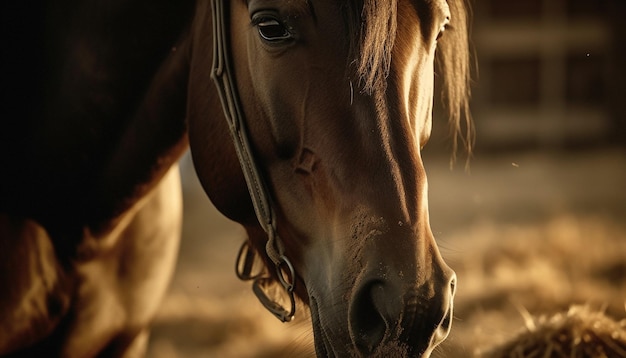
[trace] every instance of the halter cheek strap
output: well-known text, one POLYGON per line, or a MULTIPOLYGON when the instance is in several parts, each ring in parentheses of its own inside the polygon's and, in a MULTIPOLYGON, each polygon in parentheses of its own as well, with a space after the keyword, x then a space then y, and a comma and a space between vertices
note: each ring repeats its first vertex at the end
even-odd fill
POLYGON ((216 86, 237 154, 247 185, 258 221, 267 234, 266 253, 274 264, 279 281, 289 297, 291 307, 286 309, 268 297, 263 288, 271 281, 271 277, 262 277, 258 275, 251 276, 252 262, 254 258, 254 252, 247 241, 243 245, 238 256, 236 269, 238 277, 244 280, 254 280, 253 290, 263 305, 280 320, 284 322, 290 321, 295 313, 295 272, 292 264, 284 254, 285 248, 277 234, 275 216, 269 192, 254 159, 244 117, 232 71, 228 46, 229 42, 227 32, 227 16, 223 0, 212 0, 213 38, 213 58, 211 76, 216 86))

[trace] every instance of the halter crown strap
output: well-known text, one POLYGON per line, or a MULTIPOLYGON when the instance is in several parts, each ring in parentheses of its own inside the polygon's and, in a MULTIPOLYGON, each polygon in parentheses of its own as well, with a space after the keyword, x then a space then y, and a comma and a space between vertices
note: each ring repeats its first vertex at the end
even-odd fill
MULTIPOLYGON (((291 309, 287 310, 269 298, 260 287, 260 280, 268 281, 268 278, 254 277, 249 278, 255 280, 254 291, 265 307, 283 322, 290 321, 295 312, 294 290, 295 276, 291 262, 284 255, 285 249, 276 232, 275 214, 272 206, 269 192, 255 162, 238 94, 231 67, 228 48, 228 36, 226 30, 226 16, 223 0, 212 0, 213 38, 213 58, 211 76, 216 86, 218 93, 236 150, 258 221, 268 236, 268 240, 266 244, 266 253, 274 264, 281 284, 290 297, 291 309), (285 265, 289 270, 289 279, 285 279, 283 272, 285 265)), ((245 261, 250 261, 252 256, 246 255, 245 261)), ((237 269, 239 278, 246 275, 239 275, 239 266, 237 269)))

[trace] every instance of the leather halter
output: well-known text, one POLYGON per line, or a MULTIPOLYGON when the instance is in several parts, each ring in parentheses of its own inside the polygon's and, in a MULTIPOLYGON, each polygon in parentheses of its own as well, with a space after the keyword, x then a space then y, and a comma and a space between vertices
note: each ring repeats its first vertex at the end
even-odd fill
POLYGON ((247 185, 258 221, 268 237, 265 249, 268 256, 274 264, 278 280, 290 298, 290 308, 287 309, 271 299, 264 291, 264 287, 272 281, 271 277, 262 274, 256 275, 251 274, 255 254, 248 241, 244 242, 237 259, 236 268, 237 276, 243 280, 253 280, 253 291, 264 306, 282 322, 289 322, 295 314, 295 271, 292 264, 284 254, 285 249, 276 231, 276 217, 272 206, 270 194, 259 170, 254 158, 238 93, 231 66, 227 28, 227 22, 228 18, 223 0, 212 0, 213 40, 213 58, 211 76, 216 86, 237 154, 247 185))

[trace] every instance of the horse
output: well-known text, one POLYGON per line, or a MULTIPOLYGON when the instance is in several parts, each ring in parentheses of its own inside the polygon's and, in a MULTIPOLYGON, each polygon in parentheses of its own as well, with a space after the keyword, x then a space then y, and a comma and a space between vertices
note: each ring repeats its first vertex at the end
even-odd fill
POLYGON ((8 35, 3 77, 10 96, 2 110, 2 173, 0 184, 0 284, 4 293, 0 302, 0 355, 17 357, 50 355, 68 357, 142 355, 150 326, 173 270, 180 235, 181 195, 176 162, 189 146, 196 172, 209 198, 222 214, 242 225, 249 236, 237 259, 237 276, 253 282, 254 292, 266 308, 282 321, 290 321, 301 302, 310 308, 317 356, 428 356, 448 336, 457 277, 441 256, 429 226, 426 175, 420 153, 431 133, 436 67, 440 70, 456 150, 458 136, 467 147, 471 141, 460 135, 464 117, 469 138, 467 9, 461 0, 298 0, 95 2, 63 2, 47 4, 2 4, 12 19, 32 19, 34 23, 4 19, 8 35), (280 287, 285 298, 282 302, 266 291, 271 284, 280 287), (258 256, 265 266, 259 273, 252 270, 258 256))

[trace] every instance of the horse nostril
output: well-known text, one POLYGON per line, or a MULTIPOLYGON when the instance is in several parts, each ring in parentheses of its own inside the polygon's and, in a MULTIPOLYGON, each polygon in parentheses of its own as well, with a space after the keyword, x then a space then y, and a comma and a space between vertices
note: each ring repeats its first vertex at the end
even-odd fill
POLYGON ((382 282, 375 282, 364 286, 356 293, 350 306, 350 310, 349 314, 351 335, 355 345, 363 355, 370 355, 382 342, 389 327, 395 323, 390 321, 390 310, 389 303, 385 298, 384 288, 382 282))
POLYGON ((456 288, 456 282, 457 280, 456 275, 457 274, 453 273, 449 283, 451 299, 455 296, 456 288))

